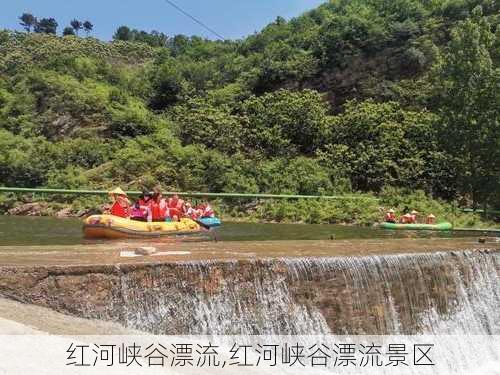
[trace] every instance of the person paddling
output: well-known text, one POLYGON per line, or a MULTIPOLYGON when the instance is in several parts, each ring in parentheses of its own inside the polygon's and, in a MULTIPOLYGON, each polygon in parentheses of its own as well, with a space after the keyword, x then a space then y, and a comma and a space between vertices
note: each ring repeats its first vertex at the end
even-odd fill
POLYGON ((117 187, 112 191, 109 192, 109 194, 112 198, 114 202, 113 203, 110 210, 111 215, 126 218, 130 217, 130 202, 126 194, 121 188, 117 187))

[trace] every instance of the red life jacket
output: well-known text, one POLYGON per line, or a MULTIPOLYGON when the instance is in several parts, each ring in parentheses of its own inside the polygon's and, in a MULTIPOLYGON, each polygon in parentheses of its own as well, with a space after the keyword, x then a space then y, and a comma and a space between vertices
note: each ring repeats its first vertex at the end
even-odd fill
POLYGON ((164 220, 164 218, 166 217, 162 216, 162 211, 159 203, 153 201, 151 205, 152 220, 155 221, 160 221, 164 220))
POLYGON ((168 200, 168 207, 171 208, 177 208, 178 200, 180 199, 170 198, 168 200))
POLYGON ((182 213, 179 209, 175 208, 169 208, 170 217, 178 216, 176 217, 179 218, 180 218, 182 213))
POLYGON ((395 214, 390 212, 389 212, 387 213, 386 213, 385 217, 385 221, 388 222, 395 222, 396 220, 395 214))
POLYGON ((112 206, 110 210, 111 214, 112 215, 125 218, 129 217, 129 211, 128 207, 124 207, 120 205, 118 201, 115 201, 112 206))
POLYGON ((175 208, 179 210, 182 210, 182 208, 185 202, 182 199, 178 198, 169 198, 168 201, 168 207, 171 208, 175 208))

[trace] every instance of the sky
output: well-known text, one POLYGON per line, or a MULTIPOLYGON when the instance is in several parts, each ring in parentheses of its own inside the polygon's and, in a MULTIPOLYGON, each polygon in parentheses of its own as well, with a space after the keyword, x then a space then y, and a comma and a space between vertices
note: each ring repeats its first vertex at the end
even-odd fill
MULTIPOLYGON (((5 0, 0 0, 0 29, 22 30, 18 18, 23 12, 28 12, 39 18, 52 17, 58 21, 59 25, 58 33, 75 18, 83 21, 88 20, 94 24, 93 36, 105 40, 110 40, 117 27, 124 25, 134 28, 148 31, 157 30, 169 35, 181 34, 202 36, 212 39, 216 37, 171 6, 164 0, 5 0)), ((289 19, 318 6, 326 0, 179 0, 171 0, 178 6, 229 40, 242 38, 260 30, 279 16, 289 19)))

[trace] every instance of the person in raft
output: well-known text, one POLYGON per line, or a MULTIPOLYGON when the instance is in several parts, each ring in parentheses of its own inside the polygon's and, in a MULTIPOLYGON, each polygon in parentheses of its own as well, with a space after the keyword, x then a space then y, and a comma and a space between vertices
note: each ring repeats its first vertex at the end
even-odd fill
POLYGON ((411 214, 409 213, 405 213, 407 214, 402 215, 400 219, 400 223, 403 224, 410 224, 412 219, 411 214))
POLYGON ((147 214, 147 210, 141 207, 141 206, 138 200, 132 207, 131 210, 130 218, 133 220, 140 221, 146 221, 147 214))
POLYGON ((428 215, 426 219, 426 224, 434 225, 436 223, 436 219, 435 215, 433 215, 432 213, 428 215))
POLYGON ((151 205, 152 217, 152 221, 157 222, 161 221, 165 221, 167 218, 171 217, 170 210, 168 206, 167 201, 162 195, 161 191, 158 187, 154 192, 151 205))
POLYGON ((418 212, 415 210, 413 210, 410 215, 410 223, 412 224, 416 224, 417 222, 417 218, 418 212))
POLYGON ((211 218, 215 217, 215 214, 212 208, 208 202, 207 203, 203 203, 198 205, 196 208, 199 217, 204 218, 211 218))
POLYGON ((199 214, 198 210, 192 207, 191 203, 187 202, 185 204, 185 215, 190 218, 194 220, 198 220, 199 216, 199 214))
POLYGON ((113 201, 113 203, 110 209, 110 214, 116 216, 127 218, 130 216, 130 202, 126 193, 120 188, 118 187, 111 191, 109 193, 113 201))
POLYGON ((170 216, 172 220, 177 221, 184 215, 185 209, 185 201, 182 199, 176 194, 175 194, 170 198, 168 199, 167 204, 168 207, 170 212, 170 216))
POLYGON ((384 221, 390 223, 396 223, 397 221, 397 219, 395 215, 395 211, 393 209, 389 209, 391 210, 388 210, 386 214, 385 213, 384 221))

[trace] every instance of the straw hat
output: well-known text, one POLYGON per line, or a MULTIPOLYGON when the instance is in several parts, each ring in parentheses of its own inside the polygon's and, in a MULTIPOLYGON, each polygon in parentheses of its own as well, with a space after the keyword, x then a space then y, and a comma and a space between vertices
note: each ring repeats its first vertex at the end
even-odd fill
POLYGON ((413 216, 413 214, 417 214, 419 213, 415 210, 414 209, 411 213, 413 216))
POLYGON ((427 216, 430 218, 435 218, 435 214, 434 216, 432 213, 427 216))
POLYGON ((108 193, 111 195, 120 195, 127 196, 127 194, 119 187, 118 187, 108 193))
POLYGON ((388 212, 390 213, 394 213, 395 212, 394 209, 389 209, 388 212))

